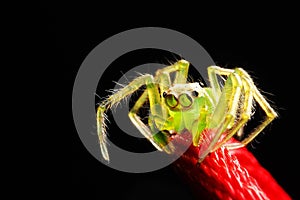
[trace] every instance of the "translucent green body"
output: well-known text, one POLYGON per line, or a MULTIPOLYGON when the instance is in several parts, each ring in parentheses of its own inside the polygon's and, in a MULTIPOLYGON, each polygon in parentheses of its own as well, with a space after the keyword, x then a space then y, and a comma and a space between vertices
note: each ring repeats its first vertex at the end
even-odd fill
POLYGON ((185 130, 193 134, 193 145, 197 146, 202 142, 201 138, 205 129, 214 129, 214 135, 205 149, 199 153, 199 163, 211 152, 223 145, 225 145, 229 148, 238 148, 246 145, 258 135, 277 115, 256 87, 247 72, 240 68, 232 69, 227 69, 216 66, 212 66, 208 67, 208 74, 210 87, 202 87, 198 82, 192 83, 187 82, 189 62, 180 59, 178 62, 157 71, 155 75, 146 74, 136 78, 126 86, 110 96, 99 105, 97 113, 97 128, 103 159, 110 160, 105 141, 106 137, 105 111, 139 89, 141 86, 146 85, 146 89, 136 102, 128 115, 132 122, 142 134, 146 138, 159 150, 171 153, 175 151, 169 144, 169 139, 171 135, 180 133, 185 130), (232 144, 225 143, 235 134, 240 134, 243 127, 251 117, 253 111, 252 108, 255 100, 266 113, 266 118, 250 133, 240 143, 232 144), (150 112, 148 124, 144 124, 137 113, 147 100, 150 104, 150 112), (219 83, 218 76, 226 76, 227 78, 222 86, 219 83), (170 73, 175 73, 175 79, 171 81, 170 73), (221 142, 220 141, 221 135, 226 133, 221 142))

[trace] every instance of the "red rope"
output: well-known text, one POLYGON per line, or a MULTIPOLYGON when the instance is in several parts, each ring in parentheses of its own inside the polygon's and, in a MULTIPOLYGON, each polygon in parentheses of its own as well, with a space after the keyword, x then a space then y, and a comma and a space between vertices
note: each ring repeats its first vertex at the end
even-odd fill
MULTIPOLYGON (((223 147, 212 153, 204 159, 204 161, 197 165, 197 161, 199 153, 199 148, 192 145, 189 148, 174 164, 176 170, 192 188, 200 199, 231 200, 255 200, 259 199, 282 200, 290 200, 289 195, 285 192, 268 171, 261 166, 252 153, 247 150, 247 148, 241 148, 234 150, 229 150, 223 147)), ((174 139, 173 143, 177 145, 183 145, 191 139, 191 135, 187 132, 180 134, 180 137, 174 139)))

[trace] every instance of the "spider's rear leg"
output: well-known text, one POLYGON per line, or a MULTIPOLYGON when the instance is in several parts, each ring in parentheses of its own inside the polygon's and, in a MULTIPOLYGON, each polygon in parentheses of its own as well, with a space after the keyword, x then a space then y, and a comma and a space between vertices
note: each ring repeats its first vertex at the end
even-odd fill
MULTIPOLYGON (((167 75, 169 78, 168 77, 169 87, 171 84, 170 74, 173 72, 176 72, 173 84, 186 83, 187 81, 189 67, 190 63, 188 61, 184 60, 180 60, 175 63, 162 69, 157 71, 156 76, 156 80, 162 77, 160 76, 164 74, 167 75)), ((162 76, 163 78, 166 76, 162 76)))

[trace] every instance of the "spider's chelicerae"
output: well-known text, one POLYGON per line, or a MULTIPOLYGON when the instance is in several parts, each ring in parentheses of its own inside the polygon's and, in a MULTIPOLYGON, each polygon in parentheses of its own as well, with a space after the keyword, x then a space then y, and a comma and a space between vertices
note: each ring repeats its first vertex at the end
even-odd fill
POLYGON ((192 133, 193 145, 197 146, 201 143, 202 135, 205 130, 214 130, 214 135, 206 149, 199 154, 199 163, 211 152, 224 145, 228 148, 237 148, 245 146, 257 136, 277 115, 276 113, 256 87, 248 73, 241 68, 229 69, 213 66, 208 67, 208 76, 211 87, 203 87, 197 82, 191 83, 187 82, 189 62, 185 60, 180 60, 173 64, 158 70, 154 76, 149 74, 142 75, 134 79, 127 85, 101 102, 97 110, 97 129, 102 155, 105 160, 109 161, 109 155, 106 145, 105 113, 108 109, 136 91, 145 84, 146 88, 130 111, 129 116, 132 122, 137 128, 154 146, 158 150, 172 153, 174 149, 168 148, 168 136, 175 134, 180 134, 184 129, 192 133), (242 129, 250 119, 253 113, 252 109, 254 100, 259 104, 266 114, 264 120, 241 141, 237 143, 226 143, 236 134, 240 134, 242 129), (148 119, 148 124, 143 123, 137 113, 146 101, 149 101, 150 107, 150 113, 148 119), (226 77, 223 87, 219 83, 218 76, 226 77), (172 82, 170 74, 175 73, 174 81, 172 82), (222 141, 219 141, 222 135, 222 141))

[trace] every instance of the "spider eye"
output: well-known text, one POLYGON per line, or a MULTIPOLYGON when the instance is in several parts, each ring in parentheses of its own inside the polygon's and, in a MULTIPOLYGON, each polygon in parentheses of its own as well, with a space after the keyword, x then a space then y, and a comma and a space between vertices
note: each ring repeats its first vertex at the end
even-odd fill
POLYGON ((170 94, 168 95, 166 95, 165 100, 166 98, 166 103, 169 107, 173 108, 177 106, 178 105, 178 101, 176 97, 174 95, 170 94))
POLYGON ((191 105, 193 101, 191 97, 187 94, 181 94, 178 99, 179 99, 180 105, 184 107, 188 107, 191 106, 191 105))
POLYGON ((163 96, 164 98, 168 95, 167 94, 166 92, 163 92, 163 96))
POLYGON ((197 91, 193 91, 192 94, 194 97, 198 97, 199 93, 197 91))
POLYGON ((200 81, 199 84, 201 87, 205 87, 205 84, 204 83, 200 81))

